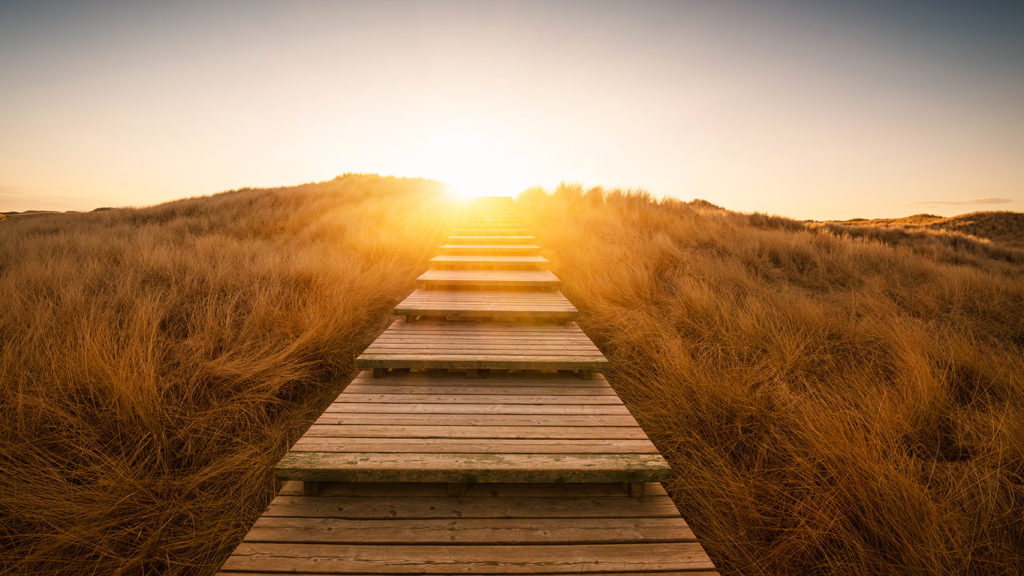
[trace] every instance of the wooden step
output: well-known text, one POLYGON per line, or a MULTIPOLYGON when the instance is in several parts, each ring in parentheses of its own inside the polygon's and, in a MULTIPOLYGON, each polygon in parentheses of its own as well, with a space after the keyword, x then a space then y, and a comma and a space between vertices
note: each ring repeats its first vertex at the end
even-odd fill
POLYGON ((431 259, 432 266, 436 268, 489 268, 512 269, 542 269, 549 261, 541 256, 493 255, 440 255, 431 259))
POLYGON ((428 270, 417 278, 418 287, 432 289, 455 288, 480 289, 524 289, 553 290, 559 288, 560 280, 548 270, 475 270, 443 269, 441 270, 428 270))
POLYGON ((402 316, 438 317, 449 319, 487 319, 503 321, 526 320, 563 322, 573 320, 577 315, 577 309, 558 291, 477 291, 455 290, 426 290, 418 289, 394 308, 394 314, 402 316))
POLYGON ((320 416, 276 467, 276 477, 287 480, 349 482, 573 482, 577 483, 610 482, 630 483, 663 480, 670 471, 667 464, 601 375, 583 381, 570 375, 496 375, 482 380, 447 374, 393 374, 379 379, 364 371, 337 397, 331 407, 320 416), (617 414, 565 414, 559 409, 570 404, 621 408, 617 414), (450 413, 409 413, 405 408, 428 403, 458 408, 450 413), (550 413, 516 413, 517 407, 550 406, 550 413), (485 406, 504 406, 510 408, 502 413, 478 410, 485 406))
POLYGON ((714 565, 659 483, 647 483, 645 498, 630 498, 619 485, 527 485, 485 484, 469 486, 462 496, 450 496, 448 486, 435 484, 343 484, 325 487, 319 496, 306 496, 299 482, 288 482, 219 570, 221 575, 298 573, 307 575, 532 574, 575 574, 590 575, 629 574, 715 576, 714 565))
POLYGON ((532 236, 510 235, 484 236, 463 236, 453 235, 448 237, 447 243, 452 244, 488 245, 499 244, 533 244, 536 238, 532 236))
POLYGON ((450 322, 436 321, 406 322, 398 319, 357 358, 357 366, 361 368, 394 369, 437 369, 460 370, 502 369, 525 370, 571 370, 582 371, 599 370, 606 366, 607 360, 575 323, 559 324, 533 324, 486 322, 450 322))
POLYGON ((534 244, 525 245, 511 244, 478 244, 474 245, 466 244, 445 244, 440 247, 441 254, 462 255, 540 255, 540 247, 534 244))
POLYGON ((459 222, 459 228, 490 228, 494 227, 505 228, 526 228, 525 223, 519 219, 467 219, 459 222))
MULTIPOLYGON (((661 454, 636 454, 620 455, 598 454, 550 454, 434 453, 420 454, 405 452, 389 453, 303 452, 291 451, 277 464, 277 476, 306 481, 384 482, 428 482, 451 483, 535 482, 554 483, 607 482, 631 483, 661 480, 666 476, 667 467, 661 454)), ((329 446, 328 442, 312 448, 329 446)))
POLYGON ((459 228, 454 231, 454 235, 461 236, 484 236, 507 235, 515 236, 518 235, 528 235, 530 229, 522 228, 483 227, 485 228, 459 228))

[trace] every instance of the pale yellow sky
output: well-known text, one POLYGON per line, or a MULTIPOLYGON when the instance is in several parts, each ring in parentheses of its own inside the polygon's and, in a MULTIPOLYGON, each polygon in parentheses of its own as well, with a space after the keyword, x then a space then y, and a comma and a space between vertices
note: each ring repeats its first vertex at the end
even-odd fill
POLYGON ((296 2, 0 4, 0 210, 69 209, 148 204, 242 187, 290 185, 355 172, 431 177, 485 193, 514 193, 533 184, 551 188, 561 181, 649 190, 656 195, 706 199, 734 210, 770 212, 800 218, 880 217, 1000 209, 1024 211, 1024 29, 1021 9, 999 3, 975 11, 953 2, 841 5, 801 2, 296 2))

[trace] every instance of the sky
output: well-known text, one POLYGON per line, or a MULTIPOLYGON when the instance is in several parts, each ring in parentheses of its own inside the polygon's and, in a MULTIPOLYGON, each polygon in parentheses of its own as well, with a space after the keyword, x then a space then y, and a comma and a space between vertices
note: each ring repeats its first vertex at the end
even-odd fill
POLYGON ((733 210, 766 212, 804 219, 896 217, 919 213, 950 215, 980 210, 1024 210, 1024 1, 890 1, 730 0, 586 2, 260 1, 102 2, 0 1, 0 210, 86 210, 102 206, 139 206, 238 188, 279 186, 326 180, 349 171, 436 178, 464 191, 508 195, 536 185, 552 188, 562 181, 609 188, 642 188, 657 196, 704 199, 733 210))

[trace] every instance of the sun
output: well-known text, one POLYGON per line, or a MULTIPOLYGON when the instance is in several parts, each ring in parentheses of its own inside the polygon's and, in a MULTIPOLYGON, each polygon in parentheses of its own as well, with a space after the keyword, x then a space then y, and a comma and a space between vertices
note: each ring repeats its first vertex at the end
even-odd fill
POLYGON ((519 156, 509 144, 481 130, 464 125, 442 127, 435 131, 429 141, 426 161, 429 173, 449 186, 449 195, 456 199, 467 200, 482 196, 512 196, 529 186, 523 186, 523 172, 519 156))

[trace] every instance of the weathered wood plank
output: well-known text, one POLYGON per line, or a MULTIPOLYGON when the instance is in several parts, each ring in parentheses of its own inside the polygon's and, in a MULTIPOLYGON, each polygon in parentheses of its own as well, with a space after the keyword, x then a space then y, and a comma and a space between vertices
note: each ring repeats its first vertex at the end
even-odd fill
POLYGON ((391 373, 384 379, 373 378, 371 372, 367 370, 357 374, 350 385, 382 385, 395 386, 399 385, 418 386, 460 386, 464 385, 478 387, 518 388, 535 386, 549 388, 563 388, 574 387, 612 389, 601 373, 589 380, 581 380, 569 374, 537 373, 494 373, 483 379, 472 379, 446 372, 391 373))
POLYGON ((469 414, 492 415, 584 415, 590 414, 623 415, 630 414, 624 405, 526 404, 443 404, 405 403, 334 403, 329 406, 322 417, 328 414, 377 414, 386 419, 386 415, 399 414, 469 414))
POLYGON ((407 573, 412 564, 420 574, 505 574, 570 573, 610 571, 710 570, 715 568, 699 544, 690 542, 660 543, 543 545, 448 545, 393 545, 389 546, 243 542, 223 566, 223 570, 312 571, 354 573, 407 573))
POLYGON ((562 334, 586 338, 581 329, 575 324, 536 324, 509 322, 437 322, 416 322, 415 323, 393 322, 391 327, 409 333, 430 333, 457 336, 461 334, 496 334, 501 335, 519 333, 532 336, 555 335, 562 334), (396 324, 404 324, 401 328, 396 324))
MULTIPOLYGON (((609 387, 598 387, 588 388, 584 387, 526 386, 504 386, 497 390, 495 386, 476 386, 477 379, 469 381, 473 384, 457 385, 378 385, 358 383, 353 383, 346 387, 345 391, 352 394, 426 394, 430 395, 447 394, 467 395, 478 394, 494 395, 500 391, 500 395, 587 396, 615 396, 615 392, 609 387)), ((376 382, 387 382, 387 378, 374 380, 376 382)))
POLYGON ((539 256, 493 255, 440 255, 429 260, 433 268, 454 268, 471 269, 475 268, 494 269, 543 269, 548 262, 546 258, 539 256))
POLYGON ((417 438, 464 438, 487 439, 505 438, 514 439, 602 439, 647 439, 646 435, 640 427, 605 426, 597 427, 575 426, 571 427, 563 426, 548 427, 542 426, 440 426, 343 424, 313 424, 302 437, 417 438))
POLYGON ((557 288, 561 282, 554 274, 546 270, 515 270, 433 269, 425 272, 417 278, 417 284, 422 288, 450 288, 457 287, 492 288, 496 289, 507 288, 525 289, 530 288, 551 290, 557 288))
POLYGON ((524 236, 529 235, 529 229, 525 228, 517 228, 505 226, 492 226, 490 227, 460 228, 455 230, 453 234, 457 236, 490 236, 501 235, 524 236))
POLYGON ((407 402, 411 403, 480 404, 593 404, 618 405, 622 402, 617 396, 597 395, 530 395, 508 394, 397 394, 366 394, 353 392, 349 393, 344 392, 336 398, 335 403, 347 403, 351 402, 366 403, 371 402, 394 403, 407 402))
POLYGON ((469 244, 473 245, 488 244, 533 244, 537 239, 533 236, 494 235, 492 236, 463 236, 453 235, 448 237, 447 242, 450 244, 469 244))
POLYGON ((631 541, 668 542, 695 542, 694 534, 681 517, 669 518, 604 518, 582 519, 550 518, 540 522, 536 519, 506 519, 499 523, 491 519, 418 519, 354 520, 340 519, 261 517, 245 537, 245 542, 275 542, 353 544, 383 543, 400 544, 502 543, 511 544, 545 543, 550 544, 595 543, 621 543, 631 541))
POLYGON ((554 355, 520 356, 513 358, 503 354, 420 354, 387 352, 385 353, 365 353, 357 359, 358 367, 365 368, 417 369, 436 369, 440 368, 456 370, 487 369, 553 370, 600 370, 608 363, 601 357, 592 355, 580 356, 554 355))
POLYGON ((393 453, 303 452, 291 451, 275 467, 274 474, 278 479, 312 481, 371 482, 410 482, 485 483, 489 482, 564 483, 598 482, 613 483, 663 481, 671 471, 661 454, 639 453, 604 454, 436 453, 393 453))
POLYGON ((445 244, 440 247, 441 254, 470 254, 493 255, 540 255, 540 247, 534 244, 526 245, 480 245, 458 244, 445 244))
POLYGON ((423 322, 395 322, 357 358, 357 365, 362 368, 385 368, 510 369, 533 370, 599 370, 607 364, 607 360, 575 323, 538 325, 530 326, 496 322, 473 323, 427 321, 423 322))
POLYGON ((450 438, 438 439, 391 438, 328 438, 302 437, 292 447, 291 452, 345 452, 398 453, 450 453, 535 454, 573 453, 577 454, 608 453, 621 454, 625 453, 650 454, 658 453, 649 440, 626 440, 610 439, 590 440, 578 439, 569 441, 545 439, 538 440, 492 439, 483 440, 450 438))
MULTIPOLYGON (((667 493, 660 483, 646 483, 646 498, 638 503, 629 498, 623 486, 618 484, 540 484, 494 483, 469 485, 467 492, 460 498, 459 502, 469 502, 475 499, 490 499, 531 498, 538 502, 547 501, 575 500, 580 501, 595 499, 613 503, 620 499, 625 500, 617 504, 617 510, 647 510, 650 505, 650 498, 667 497, 667 493)), ((401 502, 408 498, 442 498, 448 495, 444 484, 405 483, 327 483, 320 496, 356 496, 368 498, 384 498, 389 502, 401 502)), ((279 496, 302 496, 302 482, 286 481, 281 486, 279 496)), ((535 513, 555 517, 567 517, 557 510, 548 512, 543 504, 538 504, 535 513)), ((516 513, 506 517, 534 517, 517 509, 516 513)), ((660 514, 637 514, 629 513, 628 517, 649 515, 654 517, 660 514)), ((587 517, 606 517, 601 514, 594 514, 587 517)), ((380 518, 387 518, 391 516, 382 514, 380 518)))
MULTIPOLYGON (((582 575, 607 576, 720 576, 720 573, 716 571, 703 571, 705 570, 691 571, 688 570, 684 572, 674 571, 644 572, 582 572, 576 573, 582 575)), ((230 571, 216 572, 216 576, 265 576, 268 574, 281 574, 278 572, 261 572, 239 571, 230 571)), ((330 576, 346 573, 329 573, 287 572, 291 576, 330 576)), ((545 574, 535 573, 530 576, 557 576, 553 574, 545 574)), ((370 575, 351 575, 354 576, 372 576, 370 575)))
POLYGON ((334 412, 324 412, 313 424, 339 424, 352 425, 375 424, 457 426, 554 426, 571 427, 578 426, 601 427, 619 426, 636 427, 638 423, 629 415, 597 415, 591 414, 573 415, 551 414, 547 415, 521 414, 498 415, 492 414, 432 414, 428 413, 410 414, 383 414, 379 413, 361 414, 342 414, 334 412))

